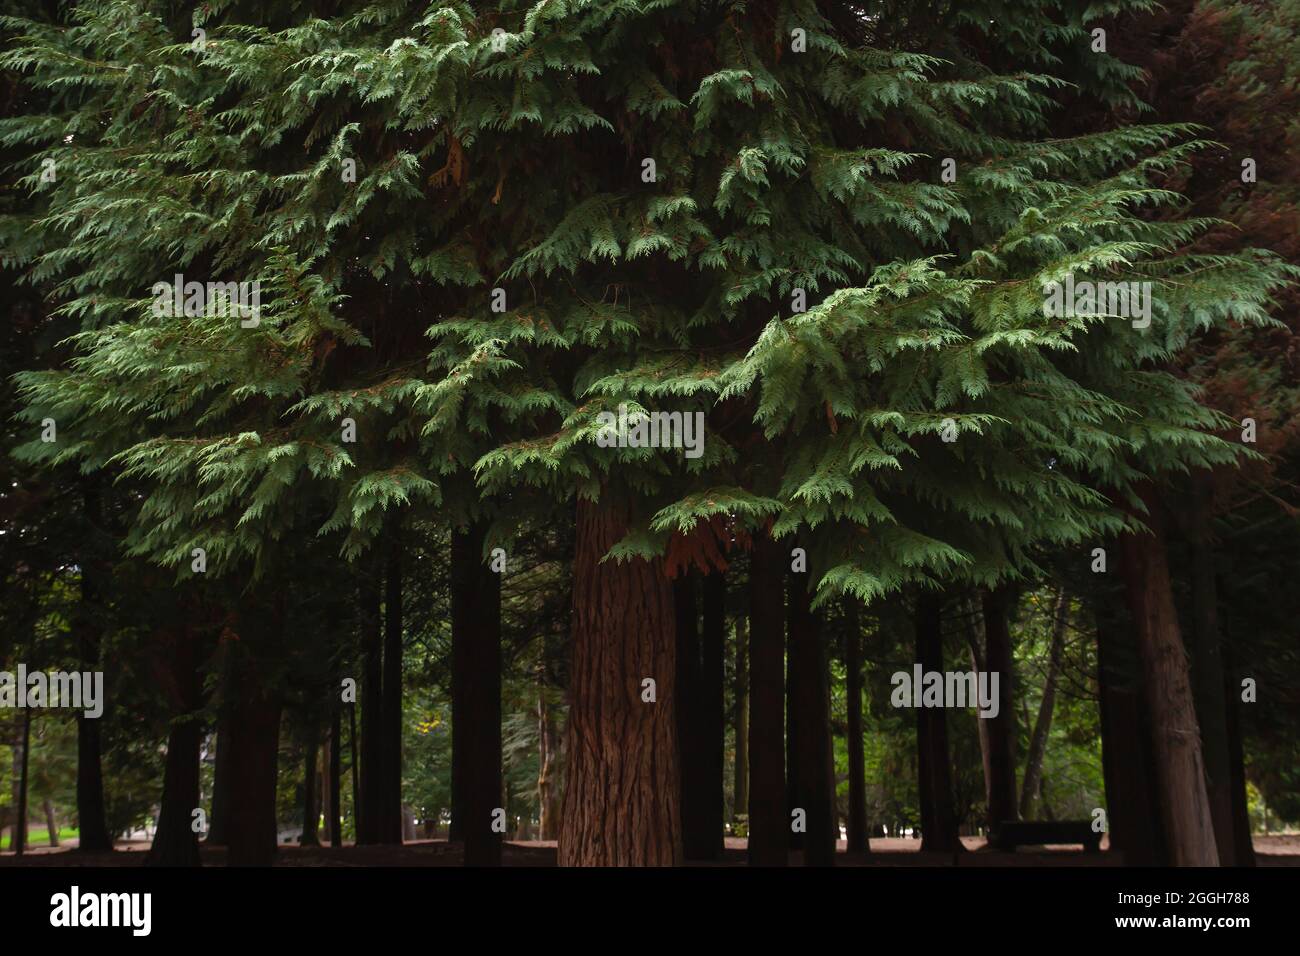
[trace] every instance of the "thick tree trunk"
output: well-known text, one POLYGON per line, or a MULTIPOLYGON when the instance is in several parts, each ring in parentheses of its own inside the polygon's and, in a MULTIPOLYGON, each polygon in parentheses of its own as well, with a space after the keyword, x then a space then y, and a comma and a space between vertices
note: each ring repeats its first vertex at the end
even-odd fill
MULTIPOLYGON (((78 714, 78 758, 76 792, 79 835, 79 850, 83 852, 107 852, 113 849, 113 841, 107 826, 102 770, 101 739, 99 719, 92 719, 78 714)), ((90 673, 101 670, 101 644, 104 610, 101 601, 101 575, 104 571, 103 561, 93 551, 93 543, 88 543, 86 553, 81 562, 81 586, 79 616, 79 648, 82 670, 90 673)), ((88 529, 87 542, 98 534, 102 518, 99 491, 95 484, 87 484, 83 494, 83 502, 88 529)))
POLYGON ((792 751, 797 750, 798 762, 793 762, 795 806, 805 811, 807 829, 803 843, 805 865, 834 865, 837 839, 834 797, 834 778, 830 718, 829 677, 822 635, 821 615, 811 610, 812 593, 807 572, 789 575, 790 628, 788 636, 789 686, 788 690, 792 751))
POLYGON ((12 848, 16 856, 24 855, 26 849, 28 833, 28 808, 31 717, 31 709, 25 709, 23 716, 23 727, 21 737, 21 759, 20 763, 14 834, 12 848))
POLYGON ((1027 819, 1032 817, 1034 805, 1039 797, 1046 746, 1053 717, 1055 696, 1068 621, 1070 595, 1064 586, 1059 589, 1054 609, 1053 624, 1049 648, 1049 658, 1042 699, 1031 737, 1022 787, 1020 803, 1020 816, 1027 819))
POLYGON ((863 692, 862 653, 859 606, 856 598, 846 597, 843 603, 845 622, 844 664, 846 673, 846 701, 849 790, 849 809, 847 823, 847 853, 860 856, 870 852, 867 816, 862 697, 863 692))
POLYGON ((1123 853, 1125 865, 1144 866, 1159 865, 1165 862, 1163 839, 1156 805, 1154 768, 1147 728, 1146 709, 1141 695, 1136 646, 1128 621, 1111 612, 1104 602, 1097 613, 1099 709, 1100 714, 1107 821, 1111 849, 1123 853))
POLYGON ((342 727, 341 712, 337 707, 333 713, 329 742, 328 780, 325 792, 328 805, 326 812, 328 832, 331 847, 336 848, 341 847, 343 843, 342 816, 342 790, 341 786, 342 768, 342 742, 341 731, 342 727))
POLYGON ((465 866, 500 866, 504 834, 494 826, 494 811, 504 808, 503 798, 501 716, 501 579, 483 559, 487 523, 477 523, 464 532, 453 531, 451 546, 452 655, 453 821, 457 838, 465 840, 465 866))
POLYGON ((200 774, 200 755, 204 731, 201 722, 192 716, 172 726, 168 739, 161 808, 158 825, 146 862, 150 866, 193 867, 201 865, 197 833, 193 829, 193 810, 199 806, 200 774))
POLYGON ((1180 866, 1217 866, 1218 858, 1187 661, 1174 604, 1167 565, 1163 524, 1154 490, 1146 488, 1143 496, 1150 513, 1146 520, 1153 533, 1128 534, 1121 538, 1130 608, 1136 623, 1144 681, 1151 712, 1160 808, 1172 864, 1180 866))
POLYGON ((1013 695, 1013 653, 1008 619, 1013 593, 1008 587, 983 591, 981 603, 985 638, 983 666, 990 674, 998 674, 998 715, 988 718, 978 718, 986 736, 987 746, 986 791, 989 831, 993 831, 999 822, 1017 820, 1016 789, 1016 743, 1017 731, 1013 695))
POLYGON ((733 809, 733 823, 741 817, 748 818, 749 792, 749 767, 748 744, 749 731, 748 618, 741 615, 735 619, 735 716, 734 737, 735 743, 733 809))
POLYGON ((601 560, 626 533, 632 518, 629 504, 606 491, 600 501, 579 500, 573 582, 573 639, 568 730, 568 763, 559 846, 560 865, 676 865, 682 861, 678 796, 679 769, 675 723, 675 649, 672 591, 661 560, 601 560), (647 679, 656 682, 658 700, 649 703, 643 699, 647 679))
POLYGON ((200 806, 200 758, 205 729, 199 712, 203 706, 203 682, 200 668, 203 655, 197 628, 183 627, 164 646, 164 655, 168 660, 168 687, 171 707, 176 714, 169 733, 160 813, 157 828, 146 862, 154 866, 201 866, 197 834, 194 830, 193 811, 200 806))
POLYGON ((319 828, 320 810, 317 804, 317 789, 319 784, 318 761, 320 742, 318 727, 313 720, 307 731, 305 743, 303 789, 301 846, 320 847, 319 828))
MULTIPOLYGON (((957 852, 964 849, 958 835, 954 804, 945 708, 917 707, 918 791, 921 804, 922 836, 922 851, 957 852)), ((915 615, 917 658, 924 672, 944 673, 941 596, 923 591, 917 598, 915 615)))
POLYGON ((1220 646, 1217 606, 1217 588, 1212 538, 1213 492, 1211 471, 1200 471, 1192 477, 1192 505, 1189 517, 1192 560, 1192 591, 1193 609, 1189 648, 1192 688, 1206 774, 1206 785, 1219 859, 1223 865, 1234 865, 1239 857, 1236 845, 1228 733, 1228 705, 1224 692, 1224 672, 1220 646))
POLYGON ((255 662, 247 661, 238 666, 238 686, 230 717, 230 760, 234 770, 230 795, 232 810, 227 826, 229 851, 228 862, 230 866, 269 866, 273 860, 277 844, 276 792, 281 704, 260 682, 255 662))
POLYGON ((385 583, 383 677, 380 738, 383 755, 381 762, 381 807, 375 812, 379 830, 375 838, 378 843, 400 845, 403 841, 402 798, 401 786, 402 770, 402 702, 403 621, 402 598, 403 579, 401 527, 395 521, 389 530, 387 545, 387 566, 385 583))
POLYGON ((750 684, 749 761, 750 765, 748 858, 751 866, 787 866, 791 824, 786 805, 784 746, 784 688, 785 684, 784 589, 785 564, 782 548, 766 534, 755 535, 750 567, 749 670, 750 684))
POLYGON ((373 556, 361 569, 359 589, 363 670, 361 692, 361 728, 360 803, 356 820, 358 845, 378 843, 381 838, 384 801, 384 784, 386 780, 383 732, 383 681, 380 567, 377 558, 373 556))

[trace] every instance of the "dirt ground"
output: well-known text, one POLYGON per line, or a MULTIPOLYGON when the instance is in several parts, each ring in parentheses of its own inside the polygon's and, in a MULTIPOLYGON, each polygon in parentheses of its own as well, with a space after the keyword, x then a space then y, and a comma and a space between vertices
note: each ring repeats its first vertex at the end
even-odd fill
MULTIPOLYGON (((919 852, 917 839, 873 838, 870 857, 849 857, 842 841, 837 866, 958 866, 963 867, 1122 866, 1122 859, 1108 852, 1087 855, 1076 847, 1049 847, 1023 848, 1013 853, 988 850, 982 837, 962 838, 968 852, 956 855, 919 852)), ((442 840, 409 842, 401 847, 383 846, 302 848, 288 845, 280 847, 274 866, 287 867, 336 867, 376 866, 397 867, 460 866, 461 846, 442 840)), ((81 856, 71 844, 59 848, 32 847, 23 859, 8 852, 0 854, 0 866, 138 866, 149 846, 145 841, 121 842, 113 853, 81 856)), ((1300 866, 1300 834, 1256 836, 1254 842, 1259 866, 1300 866)), ((543 867, 556 866, 556 844, 552 841, 507 842, 503 858, 506 866, 543 867)), ((744 866, 746 839, 726 838, 723 860, 701 866, 744 866)), ((226 852, 219 848, 201 850, 205 865, 222 865, 226 852)), ((791 863, 800 863, 800 853, 791 853, 791 863)))

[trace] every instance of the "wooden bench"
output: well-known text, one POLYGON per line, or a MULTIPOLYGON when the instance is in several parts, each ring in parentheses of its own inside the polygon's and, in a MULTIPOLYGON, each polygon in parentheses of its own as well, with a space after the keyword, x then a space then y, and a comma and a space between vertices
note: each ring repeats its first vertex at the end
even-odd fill
POLYGON ((1017 846, 1051 844, 1081 844, 1086 852, 1099 852, 1102 833, 1093 830, 1090 820, 1077 821, 1003 821, 990 836, 989 844, 999 850, 1014 851, 1017 846))

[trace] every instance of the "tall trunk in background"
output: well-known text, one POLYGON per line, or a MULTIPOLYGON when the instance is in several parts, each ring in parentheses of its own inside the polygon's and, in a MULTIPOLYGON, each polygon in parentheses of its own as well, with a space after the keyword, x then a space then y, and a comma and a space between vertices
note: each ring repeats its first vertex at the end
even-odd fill
POLYGON ((493 828, 495 809, 505 809, 502 768, 501 701, 501 578, 484 559, 487 524, 481 521, 463 531, 453 530, 451 545, 452 682, 452 795, 454 838, 465 842, 465 866, 500 866, 504 834, 493 828))
POLYGON ((383 674, 380 738, 383 753, 380 790, 382 803, 375 816, 379 829, 375 840, 380 843, 400 845, 403 841, 402 796, 401 788, 402 768, 402 702, 403 620, 402 597, 403 580, 401 527, 395 520, 388 529, 385 584, 383 674))
POLYGON ((675 642, 674 689, 676 734, 681 744, 679 752, 680 770, 678 793, 684 858, 688 860, 708 859, 709 853, 707 837, 701 833, 702 805, 706 783, 703 776, 701 708, 702 682, 697 587, 698 575, 692 568, 682 570, 672 582, 675 642))
POLYGON ((228 701, 222 705, 217 717, 217 728, 212 801, 208 832, 204 841, 207 846, 228 846, 228 821, 232 812, 231 793, 235 769, 231 764, 231 736, 230 705, 228 701))
POLYGON ((1141 692, 1136 643, 1131 631, 1131 622, 1116 614, 1105 601, 1099 603, 1096 620, 1097 629, 1099 705, 1107 820, 1111 849, 1123 854, 1125 865, 1142 866, 1161 865, 1166 862, 1162 832, 1157 811, 1154 765, 1147 728, 1146 709, 1141 692))
POLYGON ((799 612, 799 597, 793 592, 797 584, 792 574, 787 574, 785 635, 786 639, 786 666, 785 703, 786 725, 785 749, 787 838, 789 850, 802 852, 807 840, 806 820, 804 829, 795 829, 796 809, 807 810, 800 798, 801 758, 807 759, 800 747, 807 737, 802 725, 808 717, 796 697, 801 684, 799 670, 805 659, 794 647, 794 639, 800 632, 801 622, 795 620, 799 612))
POLYGON ((710 860, 718 858, 722 849, 722 736, 724 731, 722 709, 722 678, 725 577, 713 573, 702 578, 694 570, 682 573, 673 583, 676 641, 677 734, 683 744, 680 750, 681 773, 680 794, 684 858, 690 860, 710 860), (702 604, 703 626, 698 612, 702 604))
POLYGON ((682 859, 678 781, 679 770, 675 720, 675 653, 672 590, 661 559, 601 560, 627 532, 632 519, 630 502, 605 488, 599 501, 578 500, 573 581, 573 632, 566 779, 559 846, 559 865, 677 865, 682 859), (643 681, 654 680, 658 692, 656 702, 643 701, 643 681))
MULTIPOLYGON (((78 614, 78 643, 81 671, 95 672, 101 670, 101 646, 105 609, 102 604, 101 585, 107 574, 104 563, 95 550, 95 539, 100 533, 102 512, 99 488, 92 480, 84 486, 83 504, 88 530, 85 536, 86 550, 80 562, 81 586, 78 614)), ((76 794, 79 831, 79 850, 83 852, 106 852, 112 850, 113 842, 107 826, 102 770, 100 721, 78 714, 78 756, 76 794)))
POLYGON ((319 780, 318 759, 320 744, 319 728, 313 718, 307 730, 304 751, 304 765, 303 788, 301 846, 320 847, 319 830, 320 809, 317 802, 319 780))
POLYGON ((812 593, 808 573, 792 573, 789 577, 789 629, 788 638, 789 684, 788 691, 792 752, 797 751, 799 760, 792 762, 795 805, 806 812, 806 831, 803 842, 805 865, 834 865, 837 834, 835 810, 833 756, 830 721, 829 674, 823 640, 821 615, 811 609, 812 593))
POLYGON ((702 594, 701 700, 700 729, 702 756, 703 795, 700 827, 706 859, 717 859, 722 855, 725 809, 724 778, 725 716, 725 662, 726 626, 725 606, 727 585, 724 572, 715 571, 705 575, 702 594))
POLYGON ((1013 591, 1005 586, 982 592, 981 600, 985 639, 983 666, 990 674, 998 674, 998 707, 996 717, 978 718, 987 742, 986 796, 988 812, 987 822, 991 833, 1000 822, 1017 820, 1016 785, 1016 744, 1017 732, 1013 693, 1013 652, 1008 619, 1013 595, 1013 591))
POLYGON ((60 841, 59 834, 54 807, 52 802, 47 796, 43 802, 43 809, 47 824, 47 831, 48 843, 50 847, 60 847, 60 841))
POLYGON ((234 769, 230 796, 232 808, 227 825, 228 845, 228 864, 232 866, 269 866, 273 860, 277 844, 276 794, 279 734, 281 711, 280 701, 261 683, 255 661, 249 660, 236 663, 237 685, 230 714, 230 759, 234 769))
POLYGON ((361 693, 361 733, 360 802, 356 817, 357 845, 379 842, 382 826, 383 786, 386 779, 382 731, 383 698, 382 635, 379 563, 373 555, 360 568, 359 590, 362 662, 363 666, 361 693))
POLYGON ((539 806, 539 839, 545 841, 556 840, 558 831, 558 787, 555 780, 557 765, 557 738, 554 718, 546 700, 544 684, 539 680, 538 696, 539 750, 538 800, 539 806))
POLYGON ((154 866, 201 866, 197 835, 193 829, 193 810, 200 805, 200 757, 205 730, 200 713, 203 706, 202 650, 198 628, 185 626, 164 644, 163 656, 167 659, 169 673, 165 682, 171 706, 177 716, 173 719, 168 738, 161 805, 157 828, 145 863, 154 866))
POLYGON ((1218 866, 1218 858, 1187 660, 1171 590, 1166 554, 1163 519, 1155 490, 1148 484, 1141 492, 1149 513, 1144 521, 1152 531, 1125 535, 1120 538, 1130 609, 1136 625, 1145 687, 1149 704, 1157 773, 1159 803, 1172 865, 1181 866, 1218 866))
POLYGON ((1049 660, 1040 707, 1033 729, 1027 757, 1020 802, 1020 815, 1024 818, 1030 818, 1041 787, 1042 768, 1053 715, 1055 696, 1069 615, 1069 592, 1063 585, 1058 591, 1053 617, 1053 625, 1049 647, 1049 660))
POLYGON ((750 573, 749 661, 750 715, 748 744, 750 769, 748 862, 754 866, 787 866, 791 824, 786 805, 784 746, 785 735, 784 704, 785 683, 784 598, 785 565, 782 548, 764 532, 754 536, 750 573))
POLYGON ((844 663, 846 674, 846 701, 849 790, 849 809, 847 823, 847 853, 857 855, 867 854, 870 850, 866 806, 866 796, 862 696, 863 692, 862 651, 858 600, 850 595, 843 600, 845 626, 844 663))
POLYGON ((23 727, 21 737, 21 759, 18 771, 18 798, 16 802, 16 814, 12 847, 16 856, 22 856, 26 849, 28 830, 28 804, 31 721, 31 709, 25 709, 23 715, 23 727))
POLYGON ((1240 723, 1241 689, 1235 673, 1230 647, 1224 646, 1223 651, 1224 691, 1230 779, 1230 793, 1232 804, 1233 843, 1236 855, 1229 865, 1242 866, 1256 866, 1248 808, 1242 736, 1240 723))
POLYGON ((360 771, 361 761, 359 746, 359 738, 355 703, 348 704, 351 787, 353 799, 354 842, 359 842, 361 808, 363 804, 361 793, 360 771))
POLYGON ((329 751, 328 778, 325 791, 328 805, 326 813, 328 832, 331 847, 337 848, 343 845, 342 827, 342 791, 341 787, 342 765, 341 761, 342 741, 341 730, 342 726, 341 711, 336 707, 333 713, 329 739, 329 751))
POLYGON ((318 791, 320 804, 321 828, 321 839, 332 843, 331 834, 332 834, 331 819, 334 804, 330 786, 330 772, 335 746, 331 731, 331 723, 324 723, 323 728, 320 758, 318 762, 316 784, 318 791))
POLYGON ((743 816, 748 817, 749 794, 748 789, 750 771, 748 749, 749 724, 748 619, 745 615, 735 618, 735 714, 734 737, 735 742, 733 808, 733 822, 743 816))
POLYGON ((1192 475, 1192 502, 1189 517, 1192 564, 1192 622, 1189 647, 1192 689, 1205 766, 1207 791, 1219 859, 1223 865, 1235 865, 1239 858, 1236 842, 1228 734, 1228 705, 1224 692, 1224 671, 1221 653, 1217 606, 1217 587, 1211 525, 1214 507, 1212 472, 1205 470, 1192 475))
MULTIPOLYGON (((922 851, 957 852, 963 848, 958 835, 954 804, 945 708, 921 707, 917 709, 918 785, 922 826, 922 851)), ((943 673, 942 598, 933 592, 922 592, 917 596, 915 615, 917 661, 925 672, 943 673)))

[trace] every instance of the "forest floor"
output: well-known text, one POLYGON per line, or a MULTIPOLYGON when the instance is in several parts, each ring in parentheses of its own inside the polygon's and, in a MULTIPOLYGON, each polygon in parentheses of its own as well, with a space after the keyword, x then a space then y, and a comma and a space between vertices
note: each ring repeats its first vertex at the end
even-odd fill
MULTIPOLYGON (((460 866, 462 846, 442 840, 411 841, 401 846, 356 846, 307 848, 290 845, 281 846, 274 865, 286 867, 333 867, 378 866, 395 867, 460 866)), ((1074 847, 1023 848, 1013 853, 988 850, 983 837, 963 837, 968 852, 957 857, 957 867, 1119 866, 1122 859, 1109 853, 1087 854, 1074 847)), ((9 852, 0 853, 0 866, 139 866, 149 843, 142 841, 122 841, 113 853, 83 856, 72 852, 76 843, 68 843, 61 847, 35 846, 21 860, 9 852)), ((917 839, 879 838, 872 840, 870 857, 850 857, 840 841, 837 866, 954 866, 952 854, 920 853, 917 839)), ((1300 866, 1300 834, 1256 836, 1254 842, 1259 866, 1300 866)), ((506 866, 545 867, 556 865, 557 851, 554 841, 511 841, 504 848, 504 862, 506 866)), ((723 860, 701 866, 744 866, 747 840, 727 837, 723 860)), ((221 866, 226 853, 222 848, 202 848, 203 863, 221 866)), ((800 863, 800 853, 791 853, 791 864, 800 863)))

